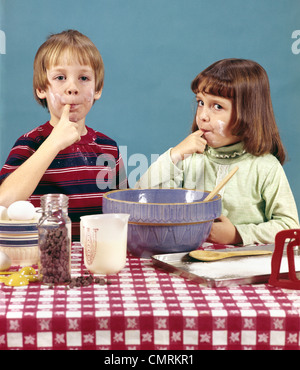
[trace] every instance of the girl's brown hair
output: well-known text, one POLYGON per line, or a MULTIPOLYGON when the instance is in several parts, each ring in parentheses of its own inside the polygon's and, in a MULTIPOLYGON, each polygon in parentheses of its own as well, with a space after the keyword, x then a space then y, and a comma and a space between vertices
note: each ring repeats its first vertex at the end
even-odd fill
POLYGON ((77 58, 80 64, 84 65, 88 65, 95 71, 95 89, 97 93, 102 90, 104 78, 104 66, 102 58, 97 48, 88 37, 75 30, 67 30, 58 34, 54 34, 49 36, 45 43, 42 44, 38 50, 34 62, 33 85, 35 100, 44 107, 47 107, 47 103, 46 99, 40 99, 36 93, 36 89, 45 90, 47 89, 49 82, 47 76, 47 69, 51 66, 55 66, 59 64, 63 58, 67 57, 71 61, 77 58))
MULTIPOLYGON (((251 60, 237 59, 225 59, 214 63, 199 74, 192 82, 191 87, 192 91, 196 94, 200 92, 219 96, 230 99, 233 103, 232 134, 240 137, 246 151, 256 156, 272 153, 283 165, 286 156, 284 147, 281 141, 273 110, 271 99, 269 81, 266 71, 257 63, 251 60)), ((198 130, 195 116, 192 128, 192 132, 198 130)))

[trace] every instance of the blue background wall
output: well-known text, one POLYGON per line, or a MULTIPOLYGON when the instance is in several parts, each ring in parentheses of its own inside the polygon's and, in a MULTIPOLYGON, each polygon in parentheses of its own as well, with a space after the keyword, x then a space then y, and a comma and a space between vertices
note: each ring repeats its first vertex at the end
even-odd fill
POLYGON ((48 113, 35 102, 32 93, 32 66, 35 53, 50 33, 56 33, 69 28, 75 28, 89 36, 99 49, 103 57, 106 70, 104 89, 102 97, 94 106, 87 119, 87 124, 114 138, 120 146, 128 146, 124 153, 129 175, 138 173, 139 162, 135 163, 136 153, 143 153, 150 162, 151 154, 160 154, 183 139, 189 132, 195 108, 193 94, 190 89, 190 83, 198 73, 216 60, 229 57, 237 57, 253 59, 263 65, 269 75, 274 109, 278 125, 289 156, 285 169, 299 208, 300 204, 299 138, 300 128, 299 120, 300 86, 300 32, 294 32, 300 29, 300 0, 260 0, 87 0, 0 0, 0 28, 5 34, 5 54, 0 55, 1 80, 0 85, 0 167, 4 162, 11 147, 19 136, 48 120, 48 113))

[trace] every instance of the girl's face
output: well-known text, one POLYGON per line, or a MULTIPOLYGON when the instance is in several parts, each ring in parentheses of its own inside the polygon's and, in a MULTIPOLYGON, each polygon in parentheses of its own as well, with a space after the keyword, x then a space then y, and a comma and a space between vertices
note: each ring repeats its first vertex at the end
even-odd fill
POLYGON ((85 118, 92 106, 95 100, 99 99, 101 95, 101 91, 96 93, 95 88, 95 75, 93 69, 87 65, 82 65, 74 59, 73 63, 67 62, 59 64, 61 65, 51 66, 47 71, 47 75, 49 83, 46 91, 41 90, 37 90, 37 94, 40 99, 46 98, 51 117, 50 123, 54 125, 59 121, 64 107, 66 104, 70 104, 70 110, 69 121, 85 123, 85 118))
POLYGON ((198 104, 196 115, 196 122, 199 130, 203 131, 203 136, 207 142, 207 145, 213 148, 216 148, 233 144, 240 141, 240 137, 231 134, 231 123, 233 107, 230 99, 225 98, 209 94, 199 92, 196 96, 198 104))

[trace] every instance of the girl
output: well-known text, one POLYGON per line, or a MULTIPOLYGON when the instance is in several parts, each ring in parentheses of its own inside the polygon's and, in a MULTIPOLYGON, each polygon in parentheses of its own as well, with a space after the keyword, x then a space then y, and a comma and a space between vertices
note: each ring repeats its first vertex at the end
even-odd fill
POLYGON ((211 190, 237 165, 239 170, 221 191, 223 208, 222 216, 214 222, 208 241, 213 243, 236 244, 273 243, 276 235, 280 230, 299 227, 297 208, 287 179, 282 166, 285 160, 285 151, 276 124, 272 107, 268 77, 264 69, 254 61, 239 59, 224 59, 213 64, 202 72, 193 80, 191 87, 196 96, 198 104, 192 127, 192 133, 176 146, 163 153, 141 178, 136 187, 140 188, 155 187, 168 187, 211 190))

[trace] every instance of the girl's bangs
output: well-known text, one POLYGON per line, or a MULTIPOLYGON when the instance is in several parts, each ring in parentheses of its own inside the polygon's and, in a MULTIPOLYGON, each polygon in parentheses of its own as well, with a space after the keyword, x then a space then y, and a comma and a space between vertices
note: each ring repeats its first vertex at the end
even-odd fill
POLYGON ((199 92, 212 95, 219 96, 225 98, 231 99, 235 98, 235 90, 230 82, 231 81, 227 81, 215 78, 212 76, 203 76, 199 75, 201 76, 196 77, 192 84, 192 89, 195 94, 199 93, 199 92))

